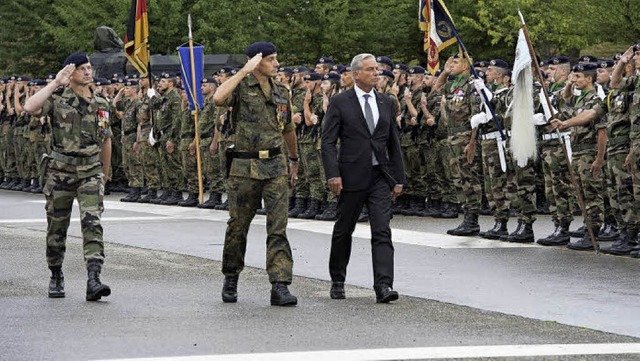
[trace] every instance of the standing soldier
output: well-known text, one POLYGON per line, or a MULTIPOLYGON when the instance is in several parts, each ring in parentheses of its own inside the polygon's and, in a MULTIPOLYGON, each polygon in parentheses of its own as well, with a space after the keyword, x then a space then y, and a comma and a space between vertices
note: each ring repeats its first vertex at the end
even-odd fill
MULTIPOLYGON (((588 218, 585 222, 589 221, 593 231, 596 235, 603 222, 603 210, 602 187, 603 179, 602 170, 606 148, 606 124, 603 118, 606 112, 603 102, 597 95, 594 88, 594 84, 596 77, 596 65, 591 63, 577 64, 572 69, 572 76, 562 93, 564 106, 552 121, 552 126, 560 130, 573 128, 572 137, 572 159, 571 164, 581 184, 585 210, 588 218), (573 94, 573 86, 580 91, 579 97, 573 94)), ((576 250, 593 250, 593 243, 597 240, 592 240, 588 231, 578 242, 570 242, 566 247, 576 250)))
MULTIPOLYGON (((43 154, 49 154, 50 152, 51 130, 49 118, 45 116, 31 116, 29 124, 29 139, 32 148, 30 152, 30 164, 31 168, 30 172, 34 180, 33 184, 29 191, 33 193, 41 193, 43 188, 38 176, 38 165, 43 154)), ((34 94, 48 84, 43 80, 36 80, 32 82, 33 85, 32 90, 34 94)))
POLYGON ((128 180, 129 195, 119 200, 123 202, 138 202, 141 197, 141 192, 144 181, 144 174, 141 159, 141 146, 138 140, 138 111, 142 103, 140 99, 141 96, 138 85, 138 81, 134 80, 129 80, 121 91, 116 96, 113 102, 117 103, 123 95, 126 98, 121 123, 122 159, 124 171, 128 180))
POLYGON ((179 146, 182 157, 182 169, 184 177, 186 181, 188 193, 189 193, 187 198, 178 202, 178 206, 189 207, 194 207, 198 205, 199 201, 199 177, 197 165, 197 157, 195 137, 195 122, 189 104, 186 91, 181 90, 182 105, 180 131, 180 142, 179 146))
POLYGON ((6 151, 7 139, 5 129, 8 123, 8 120, 4 98, 5 98, 6 79, 0 78, 0 190, 8 181, 8 177, 9 175, 6 162, 6 151))
POLYGON ((290 246, 286 235, 288 194, 287 160, 282 150, 286 143, 289 156, 290 179, 293 183, 297 177, 298 152, 294 124, 291 119, 291 107, 287 88, 274 80, 278 65, 275 45, 267 42, 252 43, 245 52, 249 60, 237 74, 220 86, 214 97, 216 105, 233 106, 232 124, 235 129, 235 145, 232 151, 225 152, 231 163, 228 171, 229 206, 230 214, 223 252, 222 271, 225 277, 222 293, 223 302, 237 302, 237 286, 239 275, 243 268, 249 226, 263 198, 267 212, 267 226, 266 267, 272 287, 270 305, 288 306, 297 304, 297 298, 289 292, 288 286, 292 281, 293 260, 290 246))
POLYGON ((140 80, 141 93, 142 97, 140 105, 136 112, 137 116, 138 124, 136 139, 140 147, 141 160, 144 177, 148 191, 146 195, 137 201, 139 203, 149 203, 152 199, 156 199, 160 188, 159 155, 156 149, 157 143, 151 144, 151 138, 155 124, 152 124, 152 120, 151 99, 158 96, 154 88, 150 88, 150 79, 151 75, 140 80))
POLYGON ((16 161, 20 182, 10 189, 17 191, 21 191, 28 188, 31 182, 30 176, 28 173, 28 162, 29 160, 27 148, 29 146, 28 135, 28 128, 29 116, 22 110, 28 94, 28 88, 26 84, 30 79, 24 76, 16 77, 16 82, 14 88, 13 105, 13 109, 16 115, 13 132, 14 146, 14 150, 16 157, 16 161))
MULTIPOLYGON (((305 78, 311 71, 307 68, 302 66, 294 69, 293 82, 291 92, 292 114, 292 119, 296 125, 296 130, 297 138, 302 138, 306 126, 304 122, 303 107, 304 100, 306 95, 305 78)), ((288 213, 289 217, 295 218, 306 210, 308 201, 310 194, 308 180, 305 175, 307 171, 302 163, 299 169, 299 178, 292 190, 292 194, 295 198, 294 202, 294 206, 288 213)))
POLYGON ((100 221, 103 208, 104 185, 108 178, 111 155, 111 132, 109 126, 109 104, 107 100, 92 93, 89 87, 92 81, 92 71, 87 54, 78 52, 66 58, 63 68, 52 82, 31 97, 25 105, 25 111, 35 116, 42 115, 51 117, 52 131, 52 149, 45 175, 46 181, 43 191, 46 197, 47 224, 47 261, 52 274, 49 286, 49 297, 60 298, 65 296, 62 266, 66 248, 65 246, 74 198, 77 198, 80 209, 84 256, 87 265, 88 275, 86 294, 86 301, 96 301, 111 294, 110 287, 101 283, 99 278, 104 260, 103 230, 100 221))
POLYGON ((217 82, 212 78, 202 78, 202 91, 205 102, 199 118, 199 128, 200 144, 202 160, 202 168, 209 183, 209 189, 210 195, 208 200, 196 206, 199 208, 212 209, 222 203, 222 194, 224 190, 223 176, 221 168, 221 164, 217 155, 218 148, 216 143, 215 152, 211 150, 215 133, 216 120, 218 116, 216 104, 213 101, 213 96, 217 88, 217 82))
POLYGON ((13 99, 14 97, 14 88, 16 80, 19 76, 12 75, 7 81, 5 88, 4 103, 5 120, 3 124, 2 130, 4 133, 6 142, 5 145, 5 161, 7 177, 8 178, 7 182, 3 184, 1 188, 9 190, 21 182, 20 181, 18 174, 14 144, 14 130, 13 128, 16 120, 16 116, 13 99))

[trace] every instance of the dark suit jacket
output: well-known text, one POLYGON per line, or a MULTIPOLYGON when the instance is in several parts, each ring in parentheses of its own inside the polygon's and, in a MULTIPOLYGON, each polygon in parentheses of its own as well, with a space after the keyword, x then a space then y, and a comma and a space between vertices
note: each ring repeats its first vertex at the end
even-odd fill
POLYGON ((373 150, 390 186, 405 183, 402 158, 398 132, 395 121, 395 113, 392 99, 383 94, 376 93, 376 99, 379 111, 379 119, 373 134, 370 134, 365 118, 357 98, 355 91, 352 89, 334 96, 331 100, 323 120, 322 135, 322 157, 326 178, 342 177, 343 191, 356 191, 365 190, 370 185, 372 174, 372 161, 371 154, 373 150))

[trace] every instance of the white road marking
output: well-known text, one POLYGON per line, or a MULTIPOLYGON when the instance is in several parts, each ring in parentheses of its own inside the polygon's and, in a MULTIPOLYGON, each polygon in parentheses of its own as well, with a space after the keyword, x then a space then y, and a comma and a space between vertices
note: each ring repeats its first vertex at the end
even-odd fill
MULTIPOLYGON (((117 201, 105 201, 105 212, 102 219, 105 223, 112 222, 132 222, 177 219, 193 219, 206 221, 225 222, 229 219, 228 212, 185 207, 166 206, 135 203, 125 203, 117 201), (109 210, 118 210, 151 214, 155 216, 121 217, 108 217, 109 210)), ((475 248, 479 249, 494 248, 516 248, 539 247, 534 244, 521 244, 497 241, 474 237, 460 237, 437 233, 399 229, 392 229, 392 236, 394 243, 399 243, 445 249, 466 249, 475 248)), ((295 219, 289 219, 288 229, 331 235, 333 230, 334 223, 330 222, 295 219)), ((368 239, 371 237, 370 225, 361 223, 357 225, 352 237, 368 239)), ((0 220, 0 224, 46 223, 45 217, 36 219, 0 220)), ((255 216, 252 225, 266 225, 266 216, 255 216)), ((44 203, 44 200, 33 200, 34 203, 44 203)), ((72 222, 78 222, 78 219, 72 218, 72 222)))
MULTIPOLYGON (((396 360, 470 358, 517 357, 567 356, 574 355, 603 355, 626 354, 640 354, 640 343, 614 343, 610 344, 557 344, 521 345, 470 346, 374 349, 344 350, 268 353, 243 354, 210 355, 175 357, 119 359, 117 361, 254 361, 276 361, 296 361, 303 360, 307 361, 324 360, 359 361, 367 360, 371 361, 396 360)), ((115 361, 117 360, 102 360, 106 361, 115 361)))

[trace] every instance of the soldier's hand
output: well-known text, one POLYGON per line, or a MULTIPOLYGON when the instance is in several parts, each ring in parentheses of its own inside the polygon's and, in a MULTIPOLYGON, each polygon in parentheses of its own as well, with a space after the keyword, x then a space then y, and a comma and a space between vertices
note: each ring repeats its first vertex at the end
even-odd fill
POLYGON ((342 185, 342 181, 341 177, 336 177, 328 180, 328 183, 331 191, 337 196, 339 196, 343 188, 342 185))
POLYGON ((394 200, 402 193, 403 187, 402 185, 395 185, 393 189, 392 190, 392 200, 394 200))
POLYGON ((552 119, 550 122, 551 127, 555 130, 555 129, 562 130, 566 128, 564 122, 558 119, 552 119))
POLYGON ((625 158, 624 165, 627 170, 630 173, 628 174, 632 174, 632 166, 633 158, 632 153, 629 153, 625 158))
POLYGON ((471 165, 472 165, 474 160, 476 151, 476 147, 474 142, 472 142, 467 145, 466 145, 464 149, 464 153, 466 154, 468 164, 471 165))
POLYGON ((140 145, 136 140, 133 145, 133 149, 136 154, 139 154, 141 149, 140 146, 140 145))
POLYGON ((427 118, 426 124, 431 127, 435 125, 435 118, 432 117, 434 116, 429 116, 431 117, 427 118))
POLYGON ((189 144, 188 149, 188 150, 191 155, 195 155, 196 153, 196 147, 195 140, 189 144))
POLYGON ((255 69, 262 59, 262 53, 258 53, 246 63, 242 69, 243 70, 247 73, 251 72, 255 69))
POLYGON ((405 92, 404 96, 404 100, 407 104, 411 102, 412 98, 412 93, 408 92, 405 92))
POLYGON ((318 122, 318 116, 314 114, 313 113, 310 120, 313 125, 316 125, 318 122))
POLYGON ((598 179, 602 175, 602 171, 603 161, 596 159, 592 164, 590 169, 593 177, 594 179, 598 179))
POLYGON ((300 124, 302 120, 302 116, 301 113, 296 113, 292 116, 292 120, 297 124, 300 124))
POLYGON ((634 46, 632 45, 624 52, 620 59, 620 61, 624 63, 628 63, 633 57, 635 53, 634 50, 634 46))
POLYGON ((75 64, 68 64, 68 65, 58 72, 54 81, 58 86, 65 86, 69 84, 71 75, 72 75, 73 71, 75 71, 75 64))
POLYGON ((290 174, 290 183, 292 187, 297 183, 298 177, 299 163, 295 162, 289 162, 290 174))
POLYGON ((210 144, 209 150, 211 154, 216 154, 218 150, 218 143, 216 141, 212 141, 211 146, 210 144))

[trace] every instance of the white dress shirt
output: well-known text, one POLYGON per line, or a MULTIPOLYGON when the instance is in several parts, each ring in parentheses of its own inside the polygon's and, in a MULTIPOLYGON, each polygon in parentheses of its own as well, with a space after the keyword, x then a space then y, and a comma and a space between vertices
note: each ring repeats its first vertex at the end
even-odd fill
POLYGON ((379 119, 379 110, 377 104, 377 100, 375 92, 373 87, 368 93, 365 92, 356 85, 354 85, 354 89, 362 111, 363 116, 365 113, 365 99, 364 95, 369 94, 370 96, 368 100, 370 106, 372 110, 374 123, 374 128, 377 124, 379 119))

